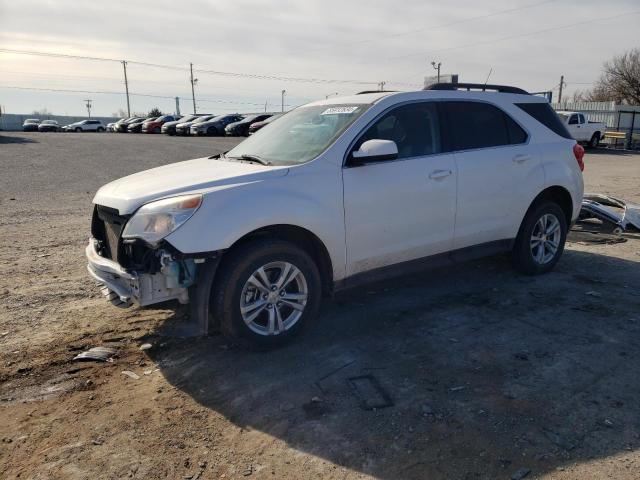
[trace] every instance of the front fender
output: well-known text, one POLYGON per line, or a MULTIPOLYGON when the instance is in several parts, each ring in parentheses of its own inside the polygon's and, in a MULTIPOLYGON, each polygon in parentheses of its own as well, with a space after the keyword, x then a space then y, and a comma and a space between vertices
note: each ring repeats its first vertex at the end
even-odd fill
POLYGON ((329 170, 325 174, 294 172, 284 177, 235 185, 204 194, 202 206, 191 219, 165 239, 181 252, 187 254, 216 251, 230 248, 233 244, 251 232, 272 225, 291 225, 303 228, 316 235, 324 244, 331 258, 335 280, 343 278, 346 255, 344 229, 344 212, 342 206, 342 195, 341 178, 329 170))

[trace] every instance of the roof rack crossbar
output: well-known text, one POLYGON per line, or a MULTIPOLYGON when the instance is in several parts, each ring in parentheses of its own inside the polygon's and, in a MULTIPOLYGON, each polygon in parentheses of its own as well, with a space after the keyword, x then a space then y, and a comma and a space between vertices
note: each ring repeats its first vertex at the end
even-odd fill
POLYGON ((500 85, 467 83, 437 83, 425 87, 424 90, 465 90, 469 91, 474 90, 478 90, 485 91, 490 90, 502 93, 525 94, 529 95, 529 92, 526 91, 517 87, 500 85))

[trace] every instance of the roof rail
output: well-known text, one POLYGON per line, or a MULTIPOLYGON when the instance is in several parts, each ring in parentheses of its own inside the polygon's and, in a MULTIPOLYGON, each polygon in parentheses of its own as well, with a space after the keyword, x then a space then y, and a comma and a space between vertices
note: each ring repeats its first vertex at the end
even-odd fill
POLYGON ((486 90, 496 91, 502 93, 525 94, 529 95, 529 92, 526 91, 517 87, 487 84, 463 83, 436 83, 426 87, 422 90, 465 90, 469 91, 474 90, 488 91, 486 90))
POLYGON ((379 93, 392 93, 397 91, 383 90, 365 90, 367 91, 362 91, 357 93, 356 95, 368 94, 379 93))

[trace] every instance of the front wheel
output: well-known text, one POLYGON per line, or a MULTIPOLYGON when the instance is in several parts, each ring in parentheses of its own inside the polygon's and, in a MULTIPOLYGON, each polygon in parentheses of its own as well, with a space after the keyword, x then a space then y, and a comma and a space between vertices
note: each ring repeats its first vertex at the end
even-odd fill
POLYGON ((78 127, 76 129, 75 127, 75 132, 80 133, 82 132, 82 128, 78 127))
POLYGON ((313 259, 302 249, 291 243, 279 240, 263 240, 251 242, 239 247, 224 260, 216 277, 212 291, 211 304, 214 320, 218 323, 225 334, 237 337, 243 337, 255 345, 266 347, 282 345, 305 328, 317 317, 321 299, 321 284, 319 271, 313 259))
POLYGON ((211 127, 207 129, 206 134, 209 136, 218 136, 219 134, 219 133, 216 127, 211 127))
POLYGON ((589 147, 593 149, 597 148, 600 142, 600 135, 597 131, 596 133, 594 133, 589 142, 589 147))
POLYGON ((533 207, 527 214, 518 233, 512 253, 515 268, 525 274, 532 275, 545 273, 553 269, 563 252, 567 233, 567 222, 564 213, 558 204, 550 201, 544 201, 533 207))

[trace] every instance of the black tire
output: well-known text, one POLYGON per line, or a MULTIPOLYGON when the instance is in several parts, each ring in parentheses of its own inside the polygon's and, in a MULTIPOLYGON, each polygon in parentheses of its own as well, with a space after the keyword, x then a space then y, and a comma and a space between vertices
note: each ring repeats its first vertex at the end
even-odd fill
MULTIPOLYGON (((218 325, 223 334, 235 338, 241 337, 247 340, 254 346, 265 348, 281 346, 302 331, 317 318, 321 300, 321 281, 318 268, 309 254, 295 244, 277 239, 263 239, 249 242, 229 252, 222 262, 216 275, 211 295, 211 310, 214 323, 218 325), (255 333, 245 322, 240 311, 241 296, 248 279, 260 268, 274 262, 287 262, 298 268, 306 281, 308 296, 302 314, 296 322, 283 332, 271 335, 255 333)), ((263 310, 267 316, 268 311, 263 310)))
POLYGON ((76 129, 75 127, 75 132, 77 133, 81 133, 83 131, 81 127, 77 127, 76 129))
POLYGON ((106 130, 102 127, 98 127, 97 129, 97 133, 98 132, 100 133, 105 131, 106 130))
POLYGON ((219 132, 217 128, 215 127, 209 127, 206 132, 207 135, 210 136, 219 136, 219 132))
POLYGON ((593 149, 597 148, 600 142, 600 136, 599 132, 595 132, 591 138, 588 145, 590 147, 589 148, 593 149))
POLYGON ((567 220, 562 209, 557 203, 547 200, 543 200, 533 205, 526 214, 521 226, 512 251, 512 258, 514 267, 522 273, 529 275, 536 275, 545 273, 553 269, 561 257, 565 244, 567 232, 567 220), (532 249, 532 239, 536 225, 545 215, 550 215, 556 218, 559 223, 559 232, 560 236, 558 245, 553 257, 548 261, 541 263, 535 259, 532 249))
POLYGON ((153 133, 155 134, 159 134, 161 133, 161 129, 160 127, 156 127, 153 129, 153 133))

